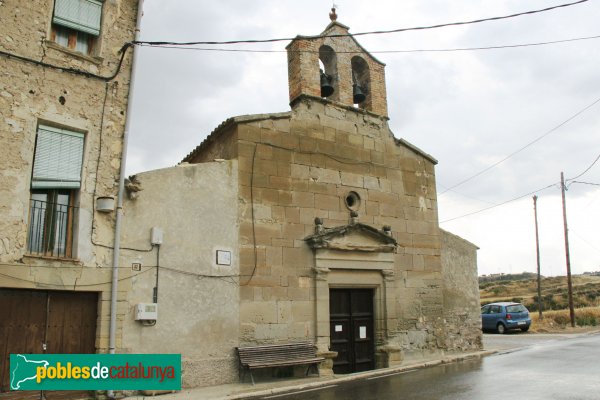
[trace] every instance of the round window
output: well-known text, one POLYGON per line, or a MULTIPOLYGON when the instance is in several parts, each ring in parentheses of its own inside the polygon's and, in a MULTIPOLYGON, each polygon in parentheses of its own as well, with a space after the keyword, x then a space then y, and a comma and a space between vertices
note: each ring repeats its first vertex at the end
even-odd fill
POLYGON ((359 209, 361 201, 360 197, 357 192, 351 191, 346 195, 344 199, 346 207, 351 210, 356 211, 359 209))

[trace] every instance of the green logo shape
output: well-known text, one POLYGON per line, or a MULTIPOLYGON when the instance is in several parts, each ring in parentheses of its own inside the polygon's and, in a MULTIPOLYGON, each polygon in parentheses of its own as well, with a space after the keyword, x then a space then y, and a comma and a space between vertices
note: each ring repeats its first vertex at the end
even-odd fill
POLYGON ((10 354, 10 390, 181 390, 181 354, 10 354))

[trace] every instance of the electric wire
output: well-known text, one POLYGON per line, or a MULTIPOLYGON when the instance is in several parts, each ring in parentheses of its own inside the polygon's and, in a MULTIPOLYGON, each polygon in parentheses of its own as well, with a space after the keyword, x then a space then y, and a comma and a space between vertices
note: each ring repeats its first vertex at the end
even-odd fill
MULTIPOLYGON (((466 183, 483 174, 531 146, 576 118, 595 105, 600 102, 600 98, 597 98, 591 103, 551 129, 525 145, 496 162, 455 184, 449 187, 439 194, 442 195, 453 189, 466 183)), ((571 179, 575 179, 582 175, 583 173, 578 176, 571 179)), ((596 159, 595 163, 599 159, 596 159)), ((593 164, 588 169, 593 166, 593 164)))
POLYGON ((244 284, 240 284, 240 286, 247 286, 250 282, 254 276, 257 268, 258 260, 256 237, 255 219, 254 210, 254 192, 253 194, 254 186, 254 179, 255 161, 257 148, 258 144, 255 144, 253 151, 251 168, 250 181, 250 195, 251 217, 252 230, 253 244, 253 252, 254 262, 253 269, 248 279, 244 284))
POLYGON ((587 182, 577 181, 571 181, 571 184, 582 184, 596 186, 600 186, 600 184, 596 183, 587 182))
MULTIPOLYGON (((154 267, 147 267, 147 269, 127 277, 121 278, 119 280, 120 282, 126 280, 136 277, 149 271, 153 270, 154 267)), ((32 281, 29 279, 24 279, 20 278, 7 274, 1 273, 0 271, 0 276, 2 276, 19 281, 31 283, 32 281)), ((111 283, 113 281, 102 282, 89 284, 81 284, 75 286, 77 287, 91 287, 95 286, 104 285, 111 283)), ((53 283, 43 282, 36 281, 35 283, 39 285, 47 286, 62 287, 66 285, 57 284, 53 283)))
POLYGON ((440 224, 445 223, 476 214, 495 208, 499 207, 518 200, 550 188, 555 187, 558 183, 554 183, 549 185, 533 191, 527 193, 503 202, 471 212, 459 216, 444 220, 439 222, 440 224))
POLYGON ((217 279, 221 280, 227 283, 235 284, 237 283, 234 278, 238 278, 246 275, 231 274, 229 275, 213 275, 203 274, 186 271, 181 270, 169 267, 161 266, 160 268, 163 270, 169 271, 180 274, 194 277, 202 279, 208 278, 217 279))
MULTIPOLYGON (((231 280, 227 280, 224 278, 236 278, 245 275, 230 274, 232 275, 212 275, 196 273, 181 270, 174 268, 164 266, 160 266, 160 270, 165 270, 185 275, 203 278, 214 278, 223 280, 228 283, 235 283, 231 280)), ((137 273, 126 277, 120 278, 119 281, 124 281, 140 275, 157 268, 159 266, 145 266, 143 271, 137 273)), ((76 287, 89 287, 103 285, 111 283, 111 281, 107 281, 105 282, 101 282, 88 284, 76 285, 76 287)), ((16 280, 26 282, 31 282, 31 281, 0 272, 0 276, 2 276, 16 280)), ((52 283, 36 282, 45 286, 47 285, 60 287, 61 285, 52 283)), ((56 267, 47 265, 39 265, 34 268, 51 268, 56 269, 56 267)), ((0 268, 2 266, 15 266, 8 264, 0 264, 0 268)), ((87 267, 73 267, 82 269, 87 267)), ((118 267, 128 269, 131 267, 118 267)), ((65 268, 63 265, 59 268, 65 268)))
POLYGON ((570 233, 574 233, 578 238, 592 248, 600 253, 600 249, 591 243, 582 236, 580 235, 575 231, 571 228, 569 230, 570 233))
MULTIPOLYGON (((111 75, 103 76, 79 69, 61 66, 0 50, 0 55, 9 58, 16 59, 36 65, 90 78, 97 79, 107 82, 111 81, 116 78, 121 69, 124 58, 128 49, 134 45, 163 46, 218 45, 223 45, 249 43, 267 43, 293 40, 297 37, 289 37, 287 38, 281 38, 245 40, 215 41, 178 42, 166 41, 133 41, 125 43, 120 50, 121 55, 118 62, 116 70, 111 75)), ((308 36, 299 36, 303 39, 308 40, 327 37, 349 37, 381 34, 385 34, 433 29, 454 26, 466 25, 512 18, 540 13, 584 3, 590 0, 580 0, 575 2, 562 4, 555 6, 497 17, 483 18, 475 20, 455 22, 416 27, 353 33, 353 34, 318 35, 308 36)), ((564 41, 583 40, 588 38, 578 38, 576 39, 568 39, 564 41)), ((460 49, 450 50, 442 50, 441 51, 460 51, 460 49)), ((523 45, 514 45, 506 47, 520 47, 523 45)), ((489 46, 490 50, 497 46, 489 46)))
POLYGON ((306 40, 319 39, 321 38, 350 37, 381 34, 385 34, 434 29, 453 26, 459 26, 506 19, 545 12, 560 8, 563 8, 584 3, 590 0, 579 0, 579 1, 557 5, 541 9, 527 11, 503 16, 484 18, 467 21, 453 22, 433 25, 394 29, 390 30, 381 30, 355 33, 350 34, 317 35, 280 38, 239 40, 219 41, 197 41, 185 42, 163 41, 134 41, 133 44, 145 44, 154 46, 173 45, 179 45, 183 46, 194 45, 223 45, 249 43, 268 43, 284 41, 290 41, 299 38, 306 40))
MULTIPOLYGON (((550 41, 527 43, 503 45, 496 45, 458 48, 436 49, 418 49, 396 50, 387 50, 369 51, 370 54, 386 54, 409 53, 446 52, 456 52, 473 51, 492 50, 530 47, 557 44, 594 39, 599 39, 600 35, 590 36, 550 41)), ((142 47, 156 47, 169 49, 186 50, 214 52, 229 52, 252 53, 320 53, 315 50, 265 50, 243 49, 211 48, 174 45, 154 46, 146 44, 138 44, 142 47)), ((335 51, 339 54, 360 54, 365 53, 362 51, 335 51)))
POLYGON ((109 82, 116 78, 120 72, 124 58, 128 49, 135 43, 132 42, 126 42, 119 51, 121 54, 116 68, 112 75, 104 76, 74 68, 64 67, 37 60, 11 53, 0 50, 0 55, 8 58, 12 58, 39 66, 53 69, 72 74, 100 80, 107 82, 109 82))
POLYGON ((571 181, 577 179, 585 174, 597 163, 600 158, 600 153, 596 158, 591 164, 588 168, 586 168, 583 172, 576 176, 567 180, 567 181, 571 181))

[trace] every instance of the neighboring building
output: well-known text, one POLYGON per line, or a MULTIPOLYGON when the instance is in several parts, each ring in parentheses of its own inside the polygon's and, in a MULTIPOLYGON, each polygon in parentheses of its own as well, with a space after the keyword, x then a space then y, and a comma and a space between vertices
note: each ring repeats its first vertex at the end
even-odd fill
MULTIPOLYGON (((132 48, 122 53, 124 44, 134 39, 138 0, 48 0, 30 1, 0 0, 0 344, 0 393, 8 390, 9 353, 85 353, 106 352, 108 345, 112 245, 114 241, 114 212, 102 213, 97 208, 99 197, 116 197, 131 72, 132 48)), ((126 291, 128 279, 122 283, 126 291)))
POLYGON ((403 364, 404 360, 481 349, 476 253, 476 246, 439 229, 435 180, 435 158, 397 137, 389 130, 384 66, 349 36, 347 27, 333 20, 320 37, 298 37, 287 46, 291 112, 233 117, 221 124, 176 167, 138 174, 132 181, 131 199, 125 203, 124 241, 138 248, 159 244, 160 253, 124 254, 122 265, 155 271, 135 277, 128 295, 130 315, 125 320, 123 346, 129 352, 144 352, 154 349, 183 354, 183 385, 194 386, 233 382, 239 378, 235 346, 312 340, 327 359, 321 366, 321 373, 346 373, 403 364), (154 325, 134 322, 134 304, 158 301, 158 319, 154 325))

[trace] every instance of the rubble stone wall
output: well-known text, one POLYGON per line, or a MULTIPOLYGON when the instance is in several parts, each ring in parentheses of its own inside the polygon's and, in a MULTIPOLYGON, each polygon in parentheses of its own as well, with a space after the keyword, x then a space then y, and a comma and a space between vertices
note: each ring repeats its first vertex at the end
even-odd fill
POLYGON ((471 243, 457 236, 440 229, 442 241, 442 251, 441 255, 443 280, 445 338, 445 348, 450 351, 473 351, 482 349, 482 342, 479 289, 477 266, 477 247, 471 243))
MULTIPOLYGON (((94 211, 95 199, 100 196, 116 196, 130 79, 132 51, 128 50, 119 71, 112 80, 101 79, 117 72, 123 44, 134 39, 138 0, 114 0, 104 2, 100 37, 92 55, 84 55, 61 46, 51 40, 51 30, 54 0, 26 1, 0 1, 0 50, 15 56, 0 55, 0 272, 0 286, 15 288, 98 291, 100 295, 96 348, 104 352, 108 346, 108 329, 110 293, 110 271, 115 213, 102 214, 94 211), (27 237, 31 180, 37 129, 40 123, 83 133, 85 138, 81 186, 75 203, 79 208, 74 227, 75 251, 72 259, 43 258, 27 255, 27 237), (97 75, 93 77, 67 71, 73 69, 97 75)), ((123 292, 129 284, 123 283, 119 300, 124 301, 123 292)))

